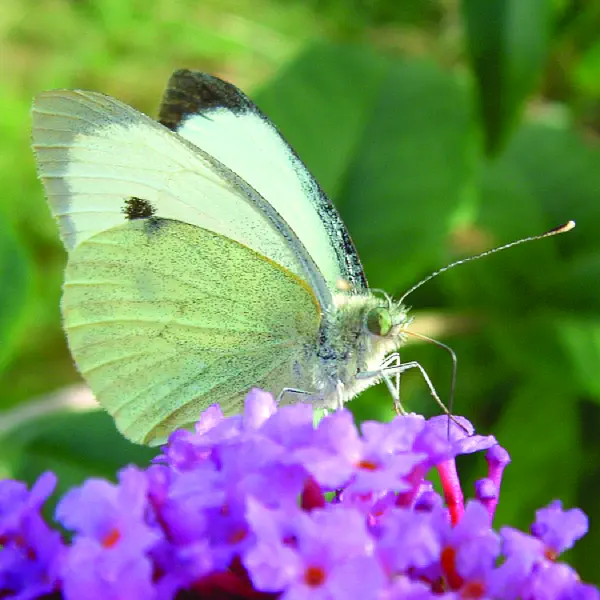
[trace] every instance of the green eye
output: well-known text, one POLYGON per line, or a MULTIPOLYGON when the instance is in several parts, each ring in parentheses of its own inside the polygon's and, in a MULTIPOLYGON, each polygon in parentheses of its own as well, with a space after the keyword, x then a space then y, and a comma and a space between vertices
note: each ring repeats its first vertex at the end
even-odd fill
POLYGON ((378 336, 384 336, 388 335, 392 328, 392 318, 389 310, 385 308, 375 308, 368 312, 366 321, 369 332, 378 336))

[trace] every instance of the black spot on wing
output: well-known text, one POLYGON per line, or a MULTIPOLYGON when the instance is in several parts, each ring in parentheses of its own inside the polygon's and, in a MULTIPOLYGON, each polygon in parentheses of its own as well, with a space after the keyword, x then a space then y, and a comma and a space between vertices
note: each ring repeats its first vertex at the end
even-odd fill
POLYGON ((157 213, 155 209, 149 201, 136 197, 131 197, 126 199, 122 211, 128 220, 135 220, 153 217, 157 213))
POLYGON ((174 72, 169 81, 161 103, 159 118, 159 122, 175 132, 188 115, 197 114, 203 114, 219 108, 225 108, 236 114, 255 109, 253 103, 239 90, 235 86, 216 77, 203 73, 183 69, 174 72))

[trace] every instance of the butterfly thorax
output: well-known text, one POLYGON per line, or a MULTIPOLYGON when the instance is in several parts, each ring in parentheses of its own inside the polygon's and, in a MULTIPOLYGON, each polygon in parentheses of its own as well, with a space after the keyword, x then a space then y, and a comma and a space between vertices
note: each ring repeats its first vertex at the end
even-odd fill
POLYGON ((380 380, 380 375, 367 378, 356 378, 359 373, 378 372, 385 356, 399 347, 405 339, 405 330, 410 321, 406 307, 391 303, 368 292, 363 294, 336 293, 332 306, 324 313, 319 335, 319 340, 314 351, 314 360, 309 361, 314 367, 311 375, 312 387, 316 392, 314 402, 327 408, 335 408, 352 398, 361 391, 380 380))

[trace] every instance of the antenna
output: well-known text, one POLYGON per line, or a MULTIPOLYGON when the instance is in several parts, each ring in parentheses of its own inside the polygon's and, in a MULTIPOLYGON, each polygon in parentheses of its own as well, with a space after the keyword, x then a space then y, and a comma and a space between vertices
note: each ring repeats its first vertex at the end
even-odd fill
POLYGON ((524 243, 549 237, 568 232, 575 227, 575 221, 571 220, 566 223, 550 230, 542 234, 526 237, 483 252, 473 256, 458 260, 432 273, 413 286, 406 292, 402 296, 397 303, 402 304, 407 296, 408 296, 427 282, 441 274, 459 265, 476 260, 524 243))

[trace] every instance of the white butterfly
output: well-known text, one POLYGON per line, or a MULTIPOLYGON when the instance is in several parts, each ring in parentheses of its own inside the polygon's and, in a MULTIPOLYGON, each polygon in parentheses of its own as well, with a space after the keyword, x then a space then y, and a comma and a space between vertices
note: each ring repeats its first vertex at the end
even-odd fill
POLYGON ((33 140, 40 175, 69 256, 61 305, 71 354, 102 406, 115 418, 117 426, 131 441, 159 444, 173 429, 193 423, 206 406, 219 401, 225 413, 239 412, 247 390, 258 385, 289 402, 301 398, 325 409, 338 407, 372 384, 384 379, 400 411, 398 374, 418 363, 401 363, 397 352, 410 320, 405 306, 369 289, 353 243, 335 208, 280 133, 249 99, 234 86, 209 75, 182 70, 173 74, 164 97, 158 123, 115 99, 88 91, 49 91, 38 96, 33 107, 33 140))

